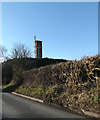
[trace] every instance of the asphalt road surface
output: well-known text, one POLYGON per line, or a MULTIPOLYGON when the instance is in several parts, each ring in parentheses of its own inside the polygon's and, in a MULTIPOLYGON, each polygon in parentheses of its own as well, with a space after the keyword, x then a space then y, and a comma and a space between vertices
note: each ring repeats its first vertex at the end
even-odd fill
MULTIPOLYGON (((2 117, 5 118, 83 118, 83 116, 73 113, 65 111, 58 109, 55 108, 44 104, 33 101, 17 96, 10 93, 3 92, 2 95, 2 117)), ((87 120, 89 119, 84 119, 87 120)))

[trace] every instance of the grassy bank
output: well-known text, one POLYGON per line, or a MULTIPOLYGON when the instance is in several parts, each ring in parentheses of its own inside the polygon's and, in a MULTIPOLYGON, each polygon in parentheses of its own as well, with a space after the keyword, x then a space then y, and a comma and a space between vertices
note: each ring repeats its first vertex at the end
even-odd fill
POLYGON ((23 71, 21 75, 22 79, 23 79, 21 84, 15 89, 15 93, 16 92, 34 97, 42 99, 45 102, 50 104, 67 108, 74 110, 79 110, 77 111, 81 112, 81 109, 92 112, 99 113, 100 113, 99 109, 100 101, 100 96, 99 92, 100 84, 100 56, 98 55, 91 57, 87 57, 83 59, 79 60, 62 62, 52 65, 44 66, 37 68, 32 69, 27 71, 23 71))

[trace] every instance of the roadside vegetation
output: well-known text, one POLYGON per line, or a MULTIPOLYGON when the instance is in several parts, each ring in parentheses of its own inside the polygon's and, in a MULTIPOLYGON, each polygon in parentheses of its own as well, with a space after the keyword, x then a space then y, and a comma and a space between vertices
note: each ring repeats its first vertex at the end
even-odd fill
POLYGON ((45 102, 53 105, 71 109, 76 110, 81 113, 82 109, 88 111, 100 114, 99 108, 100 102, 100 74, 100 55, 95 55, 97 56, 90 57, 86 57, 80 60, 76 60, 70 61, 44 58, 44 59, 23 58, 19 59, 8 60, 8 61, 3 63, 3 82, 4 86, 6 84, 4 87, 4 90, 10 89, 11 91, 11 86, 14 88, 13 91, 26 95, 41 99, 45 102))
POLYGON ((50 65, 59 63, 60 62, 64 62, 67 60, 59 59, 53 59, 45 58, 41 59, 29 58, 16 58, 12 59, 9 59, 6 61, 2 63, 2 83, 3 85, 7 85, 7 87, 9 83, 11 85, 21 83, 23 80, 23 76, 22 78, 23 74, 22 73, 27 70, 29 70, 37 68, 37 69, 41 67, 42 66, 50 65))

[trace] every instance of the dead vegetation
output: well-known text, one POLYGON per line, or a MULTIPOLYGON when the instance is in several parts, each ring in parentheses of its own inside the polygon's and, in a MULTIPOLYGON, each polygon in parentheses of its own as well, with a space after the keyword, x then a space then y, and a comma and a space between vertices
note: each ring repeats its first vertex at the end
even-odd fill
POLYGON ((16 90, 16 92, 31 96, 42 99, 46 102, 50 104, 51 104, 64 107, 66 108, 67 107, 74 110, 74 109, 79 111, 80 113, 81 111, 81 109, 92 112, 99 113, 100 97, 99 91, 100 85, 100 56, 98 55, 91 57, 87 57, 78 61, 77 60, 58 63, 54 65, 50 65, 38 68, 39 69, 32 69, 28 71, 23 72, 23 82, 21 86, 16 90))

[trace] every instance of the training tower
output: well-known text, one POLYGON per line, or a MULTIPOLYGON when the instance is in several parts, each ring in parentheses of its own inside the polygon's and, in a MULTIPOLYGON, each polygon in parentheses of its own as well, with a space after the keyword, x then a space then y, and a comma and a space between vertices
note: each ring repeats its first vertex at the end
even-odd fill
POLYGON ((35 58, 42 58, 42 41, 38 40, 36 40, 36 36, 34 36, 35 46, 35 58))

